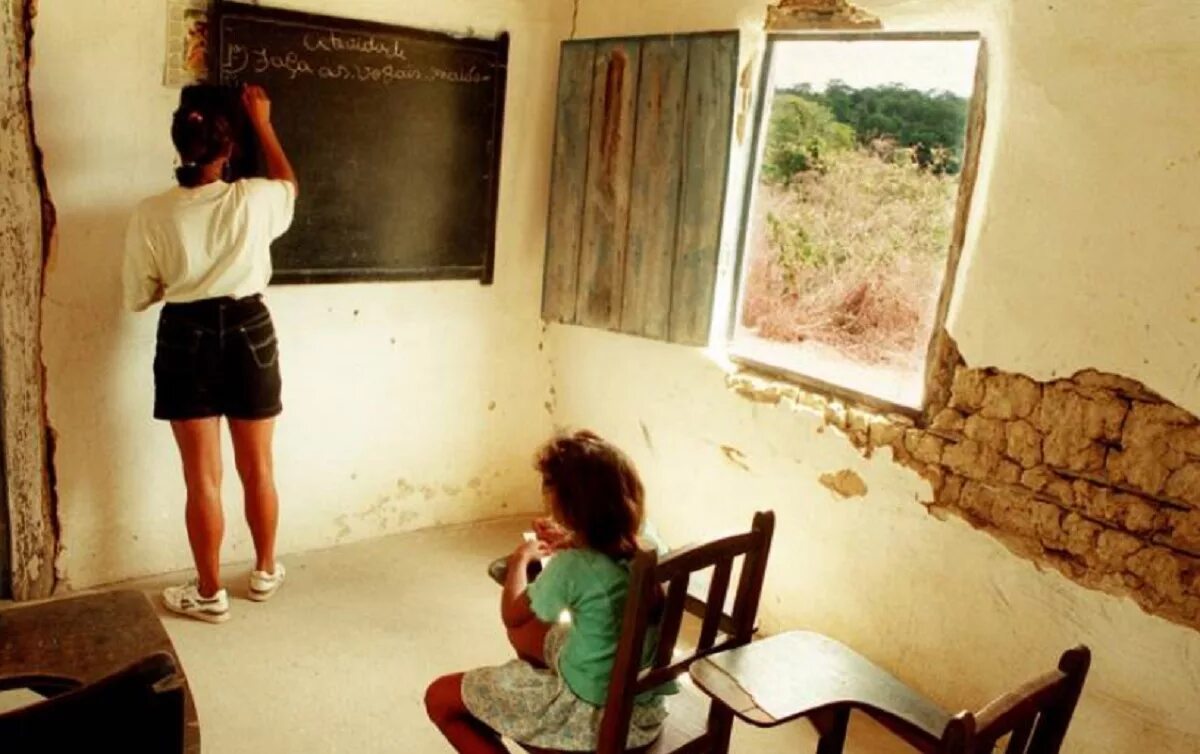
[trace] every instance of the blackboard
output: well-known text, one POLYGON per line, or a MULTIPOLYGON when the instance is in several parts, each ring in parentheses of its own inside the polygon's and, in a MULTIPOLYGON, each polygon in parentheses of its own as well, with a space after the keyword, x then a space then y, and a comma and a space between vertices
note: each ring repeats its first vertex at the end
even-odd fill
POLYGON ((442 33, 230 3, 218 3, 215 12, 217 70, 222 85, 249 83, 264 86, 272 103, 272 122, 297 174, 300 190, 293 227, 272 245, 276 283, 462 278, 491 283, 508 49, 507 33, 492 39, 456 37, 442 33))

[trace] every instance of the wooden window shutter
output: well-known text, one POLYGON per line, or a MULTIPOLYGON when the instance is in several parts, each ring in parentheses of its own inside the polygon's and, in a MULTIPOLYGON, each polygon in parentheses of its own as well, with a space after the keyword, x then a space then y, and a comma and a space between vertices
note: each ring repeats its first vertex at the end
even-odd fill
POLYGON ((734 105, 738 43, 737 32, 569 42, 563 43, 559 75, 556 133, 553 156, 542 313, 546 320, 607 329, 687 345, 706 345, 712 313, 734 105))

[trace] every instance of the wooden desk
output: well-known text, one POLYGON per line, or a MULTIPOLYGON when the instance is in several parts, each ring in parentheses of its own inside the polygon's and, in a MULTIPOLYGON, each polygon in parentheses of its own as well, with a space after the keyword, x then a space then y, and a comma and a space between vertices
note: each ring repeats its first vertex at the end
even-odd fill
POLYGON ((777 635, 701 659, 688 670, 696 685, 743 720, 759 727, 770 727, 803 717, 810 719, 822 734, 818 754, 835 754, 842 752, 850 710, 857 709, 871 716, 922 752, 934 752, 951 715, 853 650, 828 637, 813 632, 795 631, 777 635))
MULTIPOLYGON (((183 676, 182 666, 169 638, 149 600, 141 592, 127 590, 86 595, 0 610, 0 689, 6 688, 4 679, 34 675, 68 680, 67 684, 46 683, 38 688, 44 691, 64 691, 75 685, 90 683, 119 670, 150 653, 164 650, 172 655, 183 676)), ((194 703, 185 679, 185 753, 200 754, 199 726, 194 703)))

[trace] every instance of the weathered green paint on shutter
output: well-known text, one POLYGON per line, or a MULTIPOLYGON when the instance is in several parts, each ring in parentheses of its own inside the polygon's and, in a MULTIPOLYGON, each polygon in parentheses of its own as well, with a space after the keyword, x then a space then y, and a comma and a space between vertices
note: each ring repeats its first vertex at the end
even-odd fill
POLYGON ((732 124, 737 60, 737 32, 564 43, 560 72, 542 315, 548 320, 592 326, 693 345, 706 345, 711 320, 732 124))
POLYGON ((682 37, 647 41, 643 45, 636 114, 637 126, 630 200, 628 239, 620 328, 623 332, 661 339, 667 338, 680 190, 684 117, 689 41, 682 37))
POLYGON ((734 90, 736 75, 737 37, 731 35, 699 36, 691 40, 688 77, 683 172, 670 318, 670 341, 678 343, 706 346, 711 321, 717 263, 719 250, 732 123, 734 90))
POLYGON ((637 41, 598 42, 592 90, 592 110, 588 159, 587 190, 580 257, 576 320, 579 324, 610 329, 619 328, 628 223, 629 197, 635 129, 635 107, 641 44, 637 41))
POLYGON ((587 163, 590 129, 593 73, 596 45, 592 42, 571 42, 563 44, 559 71, 557 119, 550 192, 542 307, 542 315, 547 320, 571 323, 575 322, 579 258, 586 191, 587 163))

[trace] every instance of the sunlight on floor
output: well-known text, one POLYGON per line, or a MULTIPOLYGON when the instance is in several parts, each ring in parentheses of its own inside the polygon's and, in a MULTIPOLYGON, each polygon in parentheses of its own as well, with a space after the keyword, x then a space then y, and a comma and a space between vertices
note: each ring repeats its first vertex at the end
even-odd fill
MULTIPOLYGON (((267 605, 246 600, 246 567, 226 567, 224 575, 232 600, 232 617, 228 623, 214 626, 166 615, 162 618, 181 659, 197 702, 204 751, 225 754, 272 752, 450 752, 425 715, 422 700, 425 687, 437 675, 504 661, 511 653, 498 622, 498 587, 487 577, 487 565, 519 542, 524 521, 504 521, 401 535, 283 558, 289 569, 289 581, 267 605)), ((809 726, 802 723, 764 732, 738 725, 732 750, 737 754, 781 754, 815 750, 816 739, 809 726)), ((847 754, 898 754, 906 749, 879 735, 877 728, 855 718, 847 754)), ((177 578, 162 577, 126 585, 147 590, 157 604, 157 591, 177 578)))

